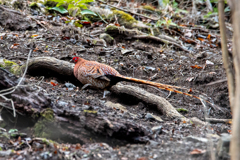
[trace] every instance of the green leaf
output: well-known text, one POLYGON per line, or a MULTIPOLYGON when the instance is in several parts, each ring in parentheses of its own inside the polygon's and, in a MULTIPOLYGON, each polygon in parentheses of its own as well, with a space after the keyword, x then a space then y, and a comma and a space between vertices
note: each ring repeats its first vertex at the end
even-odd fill
POLYGON ((80 27, 80 28, 84 26, 77 21, 75 21, 74 24, 76 27, 80 27))
POLYGON ((10 133, 18 132, 18 130, 16 129, 11 129, 7 132, 9 133, 12 134, 10 133))
POLYGON ((178 7, 178 3, 174 1, 173 4, 173 8, 177 8, 178 7))
POLYGON ((72 21, 65 21, 66 24, 70 23, 72 21))
POLYGON ((83 9, 87 9, 86 5, 81 3, 80 3, 76 6, 83 9))
POLYGON ((57 11, 62 14, 68 13, 68 11, 62 6, 58 7, 49 8, 51 9, 49 10, 53 10, 57 11))
POLYGON ((81 11, 81 14, 84 15, 91 15, 98 16, 96 13, 90 10, 85 10, 81 11))
POLYGON ((213 10, 213 12, 218 12, 218 8, 216 7, 214 7, 213 10))
POLYGON ((230 11, 230 7, 228 5, 224 10, 224 12, 229 12, 230 11))
POLYGON ((74 4, 69 4, 68 6, 68 10, 74 7, 74 4))

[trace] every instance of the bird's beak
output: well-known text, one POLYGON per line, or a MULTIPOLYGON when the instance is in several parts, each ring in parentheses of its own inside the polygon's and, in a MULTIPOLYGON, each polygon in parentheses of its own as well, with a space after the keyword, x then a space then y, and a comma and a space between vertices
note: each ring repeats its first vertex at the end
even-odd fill
POLYGON ((70 62, 73 62, 73 59, 71 59, 70 62))

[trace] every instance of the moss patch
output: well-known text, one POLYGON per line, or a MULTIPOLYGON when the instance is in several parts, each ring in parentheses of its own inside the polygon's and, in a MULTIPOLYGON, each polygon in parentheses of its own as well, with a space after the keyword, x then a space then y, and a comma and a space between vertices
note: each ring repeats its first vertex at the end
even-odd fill
POLYGON ((15 62, 4 59, 0 60, 0 67, 1 67, 10 71, 11 73, 16 74, 17 70, 18 72, 19 66, 16 62, 15 64, 15 62))
POLYGON ((108 34, 104 33, 100 35, 100 39, 104 39, 106 42, 107 43, 112 45, 114 41, 114 40, 115 39, 108 34))
POLYGON ((137 20, 132 17, 131 15, 126 13, 122 11, 116 10, 115 11, 114 9, 113 14, 109 15, 109 16, 111 19, 115 17, 115 15, 118 19, 119 24, 126 27, 132 27, 135 22, 136 24, 137 20))
POLYGON ((183 108, 177 108, 176 110, 179 112, 183 112, 187 113, 189 111, 187 109, 183 108))
POLYGON ((41 117, 35 125, 34 128, 34 134, 39 137, 50 138, 55 135, 54 134, 56 131, 57 133, 56 125, 55 127, 54 120, 54 111, 53 113, 52 109, 49 108, 47 109, 39 115, 41 115, 41 117))
POLYGON ((145 9, 151 11, 155 11, 155 8, 149 5, 145 5, 144 7, 143 5, 143 9, 145 9))

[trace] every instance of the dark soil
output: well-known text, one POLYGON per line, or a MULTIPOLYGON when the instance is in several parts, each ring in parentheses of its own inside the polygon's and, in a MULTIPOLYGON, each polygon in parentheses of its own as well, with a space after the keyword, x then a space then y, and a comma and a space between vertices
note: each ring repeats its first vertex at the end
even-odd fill
MULTIPOLYGON (((200 159, 202 160, 210 158, 210 149, 209 140, 213 141, 213 146, 215 150, 218 139, 221 134, 230 132, 230 124, 221 123, 205 125, 183 122, 176 119, 171 119, 158 111, 154 105, 151 105, 128 95, 119 95, 112 93, 108 94, 104 100, 103 95, 103 91, 89 88, 81 91, 82 84, 73 78, 65 77, 51 71, 39 69, 40 70, 29 71, 25 79, 25 84, 34 84, 38 82, 40 77, 44 75, 44 80, 38 85, 45 90, 51 101, 54 113, 60 118, 68 119, 68 123, 55 124, 56 126, 47 126, 49 130, 61 127, 62 132, 46 137, 59 143, 59 147, 52 146, 47 143, 37 141, 32 137, 45 137, 42 135, 37 135, 34 129, 35 124, 37 120, 31 120, 31 117, 18 115, 16 119, 11 117, 11 110, 3 109, 2 116, 4 122, 2 127, 8 130, 14 128, 22 132, 28 133, 26 137, 31 137, 31 152, 27 144, 25 144, 19 148, 4 140, 0 141, 0 145, 3 150, 14 149, 16 152, 7 156, 16 159, 70 159, 69 157, 80 159, 116 159, 127 160, 136 159, 140 160, 151 159, 177 159, 181 160, 192 159, 200 159), (91 128, 83 127, 79 132, 73 133, 71 127, 78 127, 78 121, 86 110, 96 111, 98 116, 107 117, 109 121, 120 122, 125 121, 134 126, 141 126, 150 132, 153 127, 159 126, 161 128, 159 133, 146 136, 144 131, 137 131, 138 135, 122 136, 121 130, 115 133, 109 133, 103 134, 91 128), (123 105, 129 111, 126 112, 106 106, 107 101, 123 105), (189 140, 185 137, 191 136, 207 138, 208 133, 211 138, 206 142, 189 140), (153 118, 149 118, 145 115, 149 113, 161 117, 164 121, 161 122, 153 118), (69 82, 79 88, 70 89, 64 85, 69 82), (196 149, 201 150, 198 154, 191 153, 196 149), (51 81, 58 85, 53 86, 50 82, 51 81), (77 147, 76 143, 80 143, 81 147, 77 147), (67 149, 63 149, 65 145, 67 149)), ((88 60, 96 61, 107 64, 119 71, 122 75, 147 80, 153 77, 152 81, 192 89, 191 93, 198 96, 202 95, 209 101, 217 105, 224 110, 224 113, 207 105, 207 118, 227 119, 231 119, 231 112, 229 104, 227 82, 225 81, 219 83, 208 85, 210 83, 227 78, 226 77, 222 61, 221 47, 216 47, 212 48, 207 46, 200 41, 199 46, 186 44, 193 53, 188 53, 170 45, 166 46, 161 43, 149 40, 126 39, 120 34, 114 37, 116 41, 114 45, 108 45, 107 47, 85 43, 85 37, 89 31, 105 30, 106 25, 98 27, 87 28, 79 35, 81 39, 76 39, 72 37, 66 39, 61 27, 52 25, 46 30, 39 25, 32 30, 12 31, 11 28, 6 28, 2 25, 0 28, 0 59, 8 59, 22 66, 26 61, 29 51, 30 44, 35 43, 35 49, 32 54, 32 57, 38 57, 49 56, 66 61, 70 61, 72 57, 78 56, 88 60), (123 47, 128 50, 132 50, 132 52, 124 54, 120 53, 123 47), (201 69, 190 67, 195 65, 201 66, 201 69), (206 64, 206 60, 211 62, 214 64, 206 64), (14 47, 11 46, 15 44, 19 44, 14 47), (204 53, 204 57, 200 55, 204 53)), ((172 93, 142 84, 138 84, 127 82, 121 82, 121 83, 140 87, 149 92, 165 98, 176 108, 183 108, 188 111, 180 113, 188 119, 195 117, 205 122, 205 114, 204 107, 201 102, 197 99, 180 94, 172 93)), ((208 33, 214 35, 219 39, 219 30, 213 30, 208 33)), ((86 123, 92 120, 95 116, 89 113, 89 119, 85 119, 86 123)), ((51 20, 43 19, 50 24, 51 20)), ((181 90, 187 93, 188 90, 181 90)), ((163 28, 161 32, 166 32, 163 28)), ((168 35, 173 37, 176 35, 168 35)))

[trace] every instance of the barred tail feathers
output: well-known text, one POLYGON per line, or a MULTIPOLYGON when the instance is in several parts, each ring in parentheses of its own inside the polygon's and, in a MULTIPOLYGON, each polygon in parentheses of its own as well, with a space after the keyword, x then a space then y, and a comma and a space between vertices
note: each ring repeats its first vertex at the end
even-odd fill
MULTIPOLYGON (((157 88, 173 92, 185 95, 196 98, 197 99, 201 100, 202 99, 198 97, 184 92, 179 91, 173 88, 180 88, 182 87, 167 85, 163 84, 149 81, 145 80, 141 80, 141 79, 134 78, 123 76, 120 77, 129 81, 137 82, 138 83, 145 84, 157 87, 157 88)), ((205 101, 209 103, 211 102, 205 101)))

